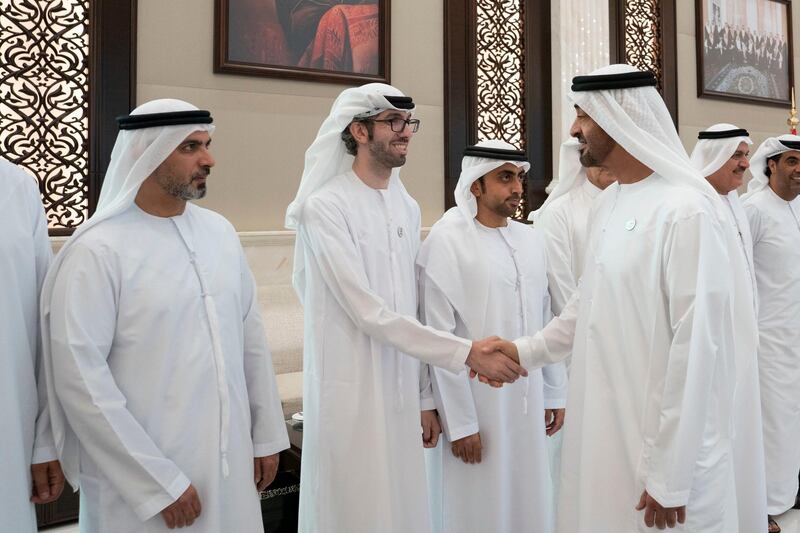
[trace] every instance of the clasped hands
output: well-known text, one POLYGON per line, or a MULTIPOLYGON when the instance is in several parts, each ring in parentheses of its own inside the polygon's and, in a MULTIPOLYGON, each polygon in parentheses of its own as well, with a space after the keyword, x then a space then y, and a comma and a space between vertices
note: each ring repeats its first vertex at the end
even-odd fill
POLYGON ((519 363, 519 358, 516 346, 512 342, 493 336, 479 341, 473 341, 472 347, 466 360, 466 364, 470 369, 470 378, 478 377, 480 381, 494 387, 500 387, 505 383, 512 383, 521 376, 525 377, 529 374, 519 363))

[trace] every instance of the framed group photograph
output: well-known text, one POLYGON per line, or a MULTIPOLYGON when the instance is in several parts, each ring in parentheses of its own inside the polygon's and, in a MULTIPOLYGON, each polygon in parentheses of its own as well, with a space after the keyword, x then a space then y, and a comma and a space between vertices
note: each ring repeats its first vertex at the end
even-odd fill
POLYGON ((791 8, 791 0, 696 0, 698 97, 723 98, 764 104, 785 106, 790 104, 793 75, 791 8))
POLYGON ((214 72, 299 79, 304 80, 350 84, 361 84, 371 82, 389 82, 390 0, 216 0, 215 27, 214 72))

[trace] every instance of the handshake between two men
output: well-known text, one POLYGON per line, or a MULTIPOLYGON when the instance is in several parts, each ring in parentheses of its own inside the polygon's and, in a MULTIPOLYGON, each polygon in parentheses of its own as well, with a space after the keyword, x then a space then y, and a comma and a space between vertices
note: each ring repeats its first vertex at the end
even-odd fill
POLYGON ((512 383, 521 376, 526 378, 529 372, 519 364, 518 351, 514 343, 496 336, 492 336, 478 341, 474 341, 465 363, 470 369, 470 378, 478 377, 480 381, 494 387, 501 387, 505 383, 512 383))

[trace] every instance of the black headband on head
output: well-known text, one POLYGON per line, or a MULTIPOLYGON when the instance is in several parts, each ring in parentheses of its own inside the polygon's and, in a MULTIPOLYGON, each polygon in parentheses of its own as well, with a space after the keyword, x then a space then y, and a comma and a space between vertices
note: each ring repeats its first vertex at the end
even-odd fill
POLYGON ((519 150, 513 150, 476 146, 469 146, 464 149, 463 155, 468 156, 500 160, 515 161, 528 162, 524 152, 519 150))
POLYGON ((399 109, 407 110, 411 110, 415 108, 412 98, 407 96, 394 96, 384 95, 384 97, 392 107, 399 109))
POLYGON ((654 86, 658 83, 653 73, 649 72, 636 71, 616 74, 577 76, 573 78, 571 88, 572 92, 592 91, 610 89, 619 89, 654 86))
POLYGON ((749 137, 749 133, 747 130, 739 128, 741 129, 736 129, 717 131, 702 131, 698 133, 698 139, 723 139, 739 137, 749 137))
POLYGON ((120 130, 131 130, 164 126, 195 124, 209 124, 213 122, 210 112, 205 110, 191 110, 189 111, 182 111, 144 114, 120 116, 116 118, 120 130))
POLYGON ((793 150, 799 150, 800 152, 800 141, 780 140, 779 138, 779 142, 784 146, 793 150))

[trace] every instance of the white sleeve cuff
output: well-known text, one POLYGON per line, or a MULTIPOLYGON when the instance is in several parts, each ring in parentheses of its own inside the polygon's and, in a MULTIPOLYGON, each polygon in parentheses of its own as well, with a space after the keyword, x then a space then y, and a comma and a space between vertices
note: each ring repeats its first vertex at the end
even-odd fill
POLYGON ((463 372, 467 364, 466 361, 472 347, 472 342, 465 339, 460 339, 463 343, 455 353, 450 364, 446 369, 456 374, 463 372))
POLYGON ((55 447, 51 446, 47 446, 45 447, 35 448, 32 455, 31 464, 39 464, 48 462, 56 460, 57 456, 55 447))
POLYGON ((522 337, 513 341, 518 350, 518 354, 521 366, 526 369, 533 369, 533 355, 532 350, 528 341, 528 337, 522 337))
POLYGON ((288 437, 288 434, 284 434, 280 438, 268 443, 253 443, 253 451, 254 457, 264 457, 273 455, 289 448, 290 444, 288 437))
POLYGON ((544 399, 544 409, 562 409, 566 408, 566 404, 567 402, 566 398, 554 398, 550 399, 544 399))
POLYGON ((479 433, 479 427, 477 423, 470 423, 451 430, 448 435, 446 431, 446 436, 451 443, 456 440, 472 435, 479 433))
POLYGON ((162 493, 143 503, 134 509, 136 516, 143 522, 148 520, 179 499, 182 494, 186 491, 191 484, 190 480, 181 472, 177 477, 166 489, 166 493, 162 493))
POLYGON ((420 410, 423 411, 433 410, 437 408, 433 397, 427 397, 420 400, 420 410))

